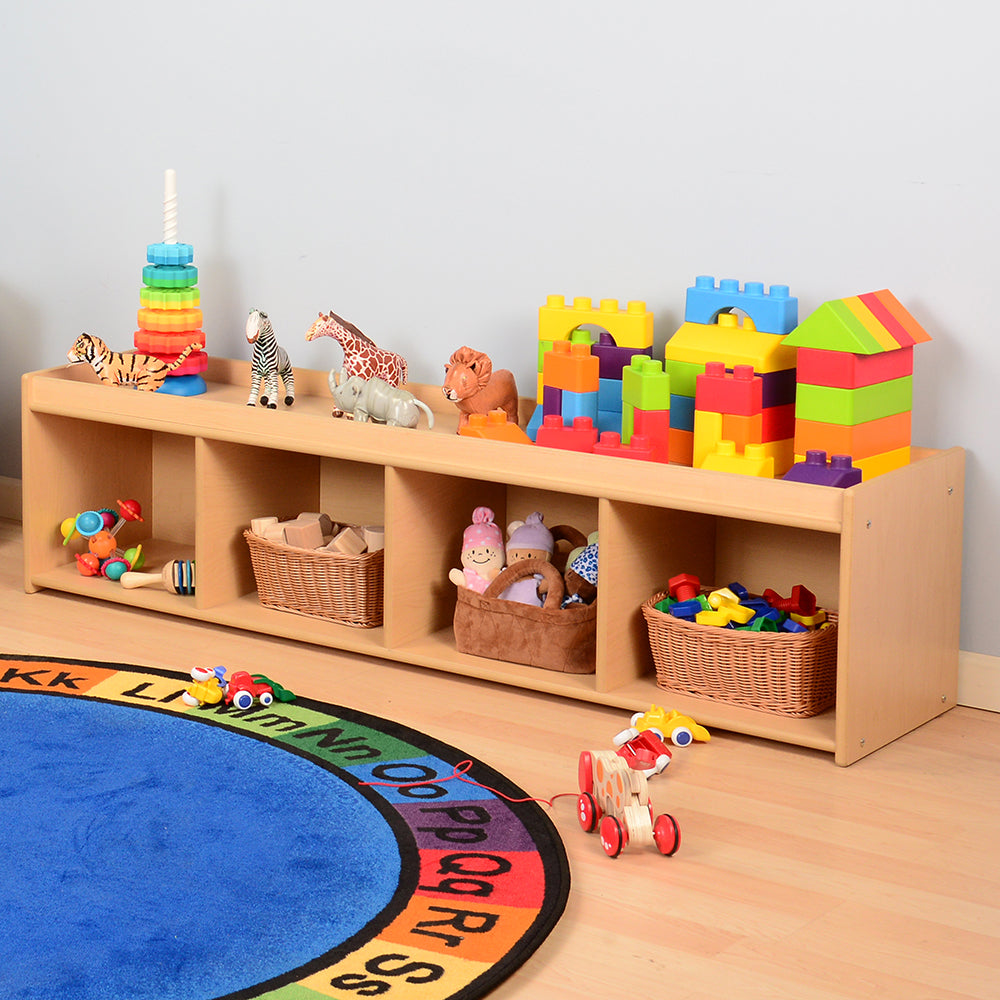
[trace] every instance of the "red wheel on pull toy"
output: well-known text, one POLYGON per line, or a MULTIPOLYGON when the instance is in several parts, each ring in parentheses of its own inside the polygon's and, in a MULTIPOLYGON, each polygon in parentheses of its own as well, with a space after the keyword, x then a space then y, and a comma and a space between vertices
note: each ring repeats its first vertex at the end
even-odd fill
POLYGON ((656 818, 653 827, 653 840, 662 855, 671 856, 677 851, 680 845, 680 831, 676 820, 668 814, 662 814, 656 818))
POLYGON ((610 816, 604 816, 600 823, 599 831, 602 847, 607 855, 611 858, 617 858, 627 844, 628 840, 627 832, 617 818, 610 816))
POLYGON ((602 814, 599 806, 591 793, 582 791, 578 798, 578 818, 581 826, 585 832, 590 833, 594 831, 602 814))
POLYGON ((578 782, 581 793, 591 793, 594 787, 593 780, 593 759, 590 751, 581 751, 578 764, 578 782))

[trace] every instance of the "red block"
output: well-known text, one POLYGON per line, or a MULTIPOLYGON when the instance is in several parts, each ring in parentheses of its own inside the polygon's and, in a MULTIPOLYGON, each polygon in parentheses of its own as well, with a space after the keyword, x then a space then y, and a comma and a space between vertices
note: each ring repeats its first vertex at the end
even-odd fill
POLYGON ((656 461, 653 445, 643 435, 633 434, 628 445, 622 445, 620 434, 612 431, 606 431, 601 434, 593 449, 595 454, 614 456, 637 459, 647 461, 656 461))
POLYGON ((732 375, 727 375, 723 362, 707 362, 704 374, 696 375, 695 409, 746 416, 754 416, 762 411, 763 380, 755 375, 751 365, 735 365, 732 375))
POLYGON ((784 405, 764 408, 762 412, 761 437, 761 443, 783 440, 794 437, 795 425, 795 403, 790 403, 784 405))
POLYGON ((576 417, 571 426, 566 426, 561 416, 554 414, 544 417, 536 435, 536 445, 589 453, 593 451, 598 439, 598 431, 589 417, 576 417))
POLYGON ((871 355, 865 355, 810 348, 799 348, 797 356, 797 382, 805 384, 852 389, 875 384, 913 374, 913 347, 905 347, 899 349, 871 355))
POLYGON ((630 440, 630 445, 634 445, 637 436, 647 439, 653 451, 653 460, 665 463, 669 461, 670 449, 670 427, 669 410, 661 410, 647 411, 637 409, 633 410, 633 428, 630 440))

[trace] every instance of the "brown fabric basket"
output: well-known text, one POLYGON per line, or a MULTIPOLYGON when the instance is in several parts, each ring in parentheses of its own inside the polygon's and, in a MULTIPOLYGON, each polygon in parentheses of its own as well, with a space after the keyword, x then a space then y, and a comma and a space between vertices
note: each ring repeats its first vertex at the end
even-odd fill
POLYGON ((805 633, 772 633, 739 631, 684 621, 656 609, 655 605, 669 595, 660 592, 643 603, 642 612, 647 624, 658 686, 664 690, 782 715, 806 718, 832 707, 836 699, 837 613, 828 613, 829 627, 805 633))
POLYGON ((249 547, 260 603, 265 607, 322 619, 358 628, 372 628, 382 625, 384 551, 380 550, 355 556, 331 551, 299 548, 272 541, 245 529, 244 536, 249 547))
POLYGON ((468 588, 458 586, 454 625, 456 648, 460 652, 567 673, 594 673, 596 662, 596 605, 573 605, 565 609, 559 608, 564 592, 562 575, 546 560, 523 560, 504 569, 482 595, 468 588), (515 581, 536 573, 541 573, 549 584, 544 607, 531 606, 520 602, 502 599, 497 596, 515 581))

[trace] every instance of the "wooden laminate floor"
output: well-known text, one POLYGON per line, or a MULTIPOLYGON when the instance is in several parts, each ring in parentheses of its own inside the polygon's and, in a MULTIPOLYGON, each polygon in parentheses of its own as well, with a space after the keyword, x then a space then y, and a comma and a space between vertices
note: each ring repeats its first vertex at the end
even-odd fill
MULTIPOLYGON (((612 862, 578 826, 572 797, 558 800, 551 812, 571 860, 573 887, 564 918, 529 963, 490 996, 499 1000, 632 997, 653 1000, 959 1000, 997 1000, 1000 986, 1000 715, 959 707, 845 770, 825 754, 717 731, 710 743, 677 752, 669 770, 651 783, 656 810, 672 812, 680 823, 684 842, 675 858, 662 858, 651 849, 631 850, 612 862)), ((604 747, 628 720, 618 711, 262 637, 49 592, 24 594, 20 524, 0 520, 0 651, 128 662, 185 670, 198 663, 264 672, 303 695, 382 715, 446 740, 504 772, 531 794, 546 798, 575 790, 578 751, 604 747)))

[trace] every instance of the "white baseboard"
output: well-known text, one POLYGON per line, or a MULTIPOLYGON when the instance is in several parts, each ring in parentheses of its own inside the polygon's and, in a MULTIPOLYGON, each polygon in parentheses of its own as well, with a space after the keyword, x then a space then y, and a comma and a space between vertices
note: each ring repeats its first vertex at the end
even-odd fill
POLYGON ((960 651, 958 687, 958 705, 1000 712, 1000 657, 977 653, 960 651))
MULTIPOLYGON (((959 666, 958 703, 964 706, 1000 712, 1000 657, 977 653, 960 651, 959 666)), ((22 496, 20 479, 0 477, 0 517, 20 521, 22 496)))
POLYGON ((22 508, 21 502, 22 498, 21 485, 21 480, 8 477, 0 477, 0 517, 7 519, 20 521, 22 508))

